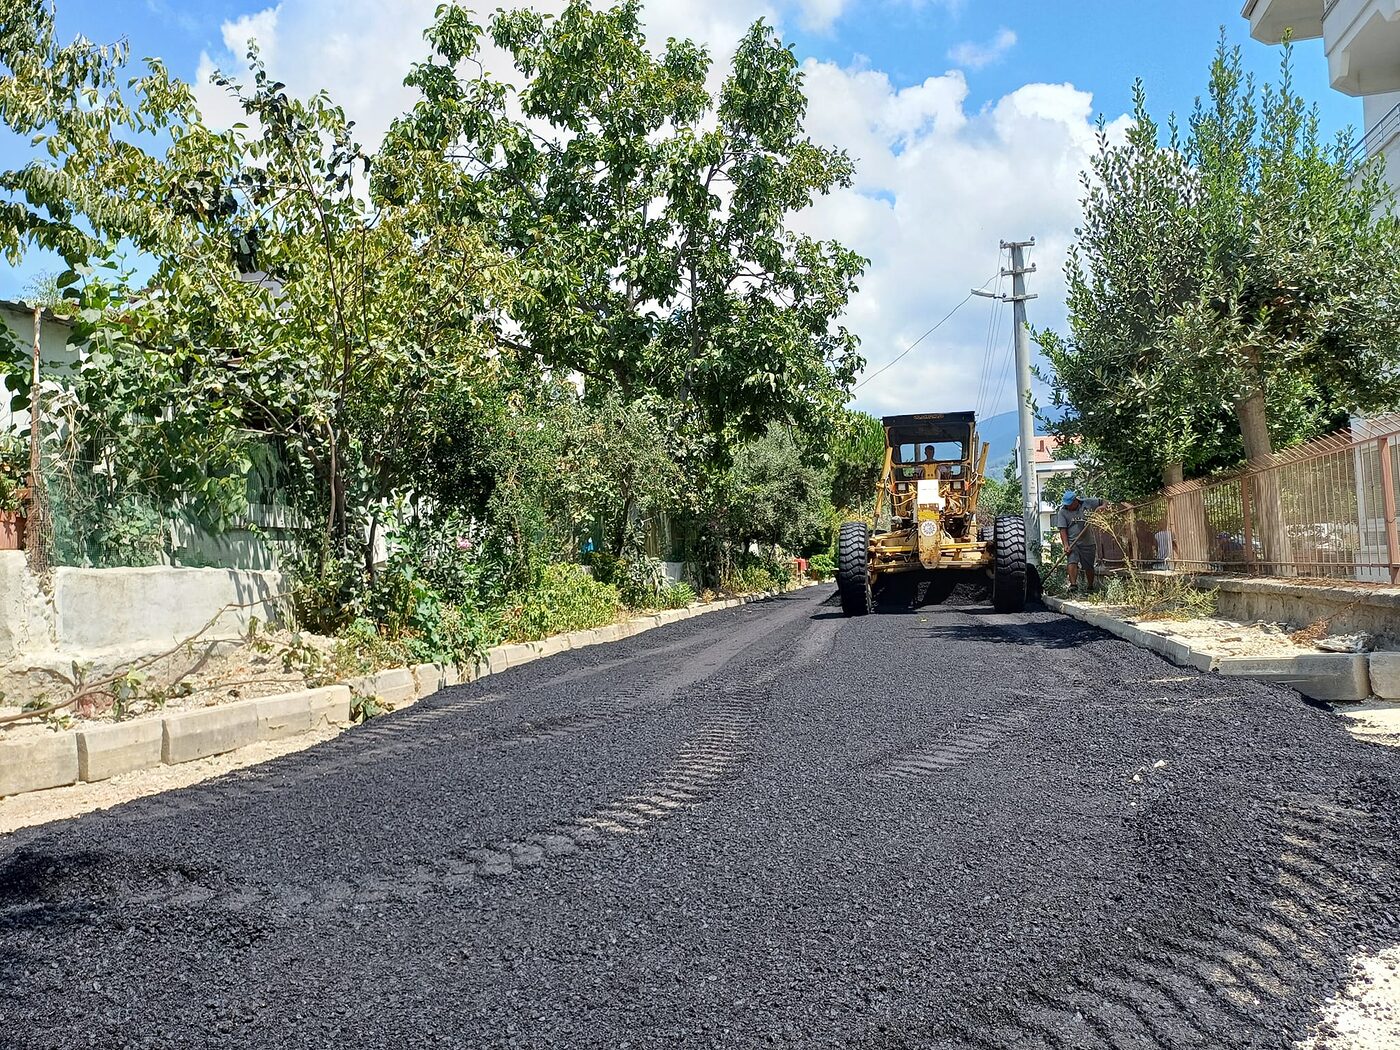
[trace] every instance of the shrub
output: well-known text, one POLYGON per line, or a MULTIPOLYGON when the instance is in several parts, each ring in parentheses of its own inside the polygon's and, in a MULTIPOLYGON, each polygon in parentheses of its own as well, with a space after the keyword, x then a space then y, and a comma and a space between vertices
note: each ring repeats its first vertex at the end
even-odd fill
POLYGON ((1194 587, 1189 576, 1176 574, 1140 573, 1130 569, 1109 577, 1102 599, 1105 604, 1124 607, 1137 619, 1170 619, 1183 620, 1208 617, 1215 613, 1217 590, 1203 591, 1194 587))
POLYGON ((662 609, 674 609, 683 608, 697 601, 697 594, 689 584, 682 582, 677 582, 665 587, 658 597, 656 607, 662 609))
POLYGON ((835 558, 831 553, 822 553, 814 556, 809 562, 808 570, 813 579, 824 580, 834 577, 836 569, 835 558))
POLYGON ((331 559, 326 561, 319 571, 305 561, 293 567, 294 582, 291 593, 291 603, 299 626, 319 634, 338 635, 364 612, 364 583, 362 569, 348 560, 331 559))
POLYGON ((521 604, 507 611, 504 621, 504 634, 511 641, 537 640, 553 634, 607 625, 616 620, 622 605, 617 587, 597 581, 580 566, 571 564, 550 564, 542 568, 536 584, 524 597, 521 604))
POLYGON ((405 662, 405 652, 381 633, 379 627, 370 619, 360 617, 351 621, 337 634, 328 674, 328 680, 371 673, 382 668, 401 665, 405 662))
POLYGON ((783 589, 792 583, 794 577, 790 566, 773 559, 766 559, 750 556, 737 566, 721 581, 723 589, 732 593, 750 593, 783 589))
POLYGON ((630 608, 643 609, 660 607, 660 599, 668 585, 663 565, 660 559, 644 555, 633 555, 619 560, 614 580, 622 601, 630 608))

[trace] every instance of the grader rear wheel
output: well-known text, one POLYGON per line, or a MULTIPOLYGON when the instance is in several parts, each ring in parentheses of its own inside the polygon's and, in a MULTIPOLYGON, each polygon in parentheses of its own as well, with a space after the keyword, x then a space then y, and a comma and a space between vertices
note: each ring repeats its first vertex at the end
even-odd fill
POLYGON ((869 527, 863 522, 846 522, 841 525, 838 538, 838 551, 836 580, 843 613, 847 616, 866 615, 873 611, 874 604, 869 569, 869 527))

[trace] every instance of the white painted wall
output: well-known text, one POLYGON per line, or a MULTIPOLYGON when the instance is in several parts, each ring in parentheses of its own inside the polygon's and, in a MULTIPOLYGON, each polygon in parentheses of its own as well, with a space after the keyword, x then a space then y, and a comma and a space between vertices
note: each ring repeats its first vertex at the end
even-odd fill
POLYGON ((0 666, 26 653, 53 649, 53 621, 52 606, 42 593, 35 578, 29 572, 24 551, 0 551, 0 666))
POLYGON ((280 572, 169 567, 93 569, 55 568, 51 596, 44 595, 28 571, 24 552, 0 551, 0 664, 55 653, 78 655, 113 650, 152 653, 167 649, 213 624, 202 640, 233 639, 245 633, 252 617, 267 623, 286 619, 286 584, 280 572))
POLYGON ((264 622, 280 619, 286 587, 280 574, 262 571, 155 566, 140 568, 100 569, 59 568, 54 571, 55 644, 59 649, 81 651, 144 645, 167 647, 195 634, 217 617, 214 627, 203 638, 234 638, 245 632, 252 616, 264 622))
MULTIPOLYGON (((79 362, 78 351, 67 344, 70 326, 65 322, 46 313, 41 324, 41 377, 46 389, 51 391, 68 385, 79 362)), ((32 354, 33 338, 33 313, 12 303, 0 303, 0 322, 18 341, 20 347, 32 354)), ((0 387, 0 428, 14 430, 27 429, 29 416, 28 411, 12 412, 10 406, 10 392, 0 387)))

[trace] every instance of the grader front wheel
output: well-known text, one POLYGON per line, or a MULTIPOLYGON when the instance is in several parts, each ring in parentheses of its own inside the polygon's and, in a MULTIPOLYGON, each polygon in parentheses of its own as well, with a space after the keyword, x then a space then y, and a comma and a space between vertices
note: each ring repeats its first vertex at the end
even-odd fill
POLYGON ((1018 613, 1024 610, 1027 598, 1027 569, 1025 520, 1017 516, 998 516, 993 527, 994 562, 993 585, 993 607, 998 613, 1018 613))
POLYGON ((863 522, 846 522, 841 525, 839 532, 836 580, 843 613, 847 616, 867 615, 873 611, 874 605, 869 568, 869 527, 863 522))

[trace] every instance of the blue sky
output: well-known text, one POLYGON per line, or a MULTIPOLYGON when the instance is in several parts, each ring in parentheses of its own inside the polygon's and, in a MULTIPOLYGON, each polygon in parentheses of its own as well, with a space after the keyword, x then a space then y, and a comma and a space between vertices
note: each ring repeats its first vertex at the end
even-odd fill
MULTIPOLYGON (((964 0, 961 4, 887 1, 849 4, 828 28, 808 29, 800 18, 784 20, 783 30, 800 54, 847 65, 862 56, 902 87, 948 69, 947 52, 961 41, 990 42, 1003 27, 1017 34, 1017 43, 1004 59, 970 75, 973 104, 992 100, 1027 82, 1070 82, 1093 93, 1099 107, 1112 115, 1128 107, 1133 78, 1143 78, 1155 106, 1185 112, 1203 86, 1206 67, 1222 24, 1231 43, 1243 44, 1247 67, 1268 78, 1277 71, 1279 50, 1250 40, 1239 2, 1108 0, 964 0)), ((274 5, 256 0, 58 0, 59 27, 65 36, 81 33, 96 41, 128 37, 137 56, 161 55, 177 74, 193 78, 200 53, 221 51, 221 25, 274 5)), ((1319 103, 1325 125, 1332 130, 1360 122, 1360 102, 1329 90, 1320 40, 1296 44, 1298 89, 1319 103)))
MULTIPOLYGON (((1098 114, 1118 122, 1130 106, 1133 78, 1144 79, 1154 115, 1186 114, 1205 85, 1208 66, 1222 24, 1230 42, 1243 45, 1245 66, 1265 79, 1276 76, 1281 51, 1249 40, 1239 1, 989 0, 649 0, 644 17, 657 34, 695 35, 722 58, 742 27, 758 13, 776 21, 806 65, 811 101, 809 125, 815 137, 850 149, 860 168, 855 188, 815 207, 799 224, 805 231, 839 238, 871 258, 872 264, 847 320, 861 338, 872 371, 909 345, 967 292, 996 270, 999 238, 1040 236, 1032 324, 1064 327, 1062 262, 1077 217, 1078 173, 1092 148, 1092 123, 1098 114)), ((60 33, 105 41, 126 36, 135 56, 158 55, 180 76, 196 80, 199 71, 235 63, 246 34, 257 35, 273 72, 299 94, 325 87, 359 120, 369 139, 405 104, 400 83, 408 62, 423 52, 420 34, 436 0, 206 0, 57 0, 60 33)), ((1011 327, 976 300, 904 361, 862 389, 856 403, 875 412, 975 407, 987 413, 1011 407, 1013 396, 1003 381, 1011 327)), ((1361 121, 1361 103, 1330 90, 1320 41, 1296 45, 1295 86, 1317 104, 1328 133, 1361 121)), ((0 269, 0 297, 14 297, 33 271, 53 264, 36 258, 18 269, 0 269)), ((0 165, 22 162, 25 143, 0 137, 0 165)), ((207 111, 218 117, 218 98, 206 88, 207 111)))

